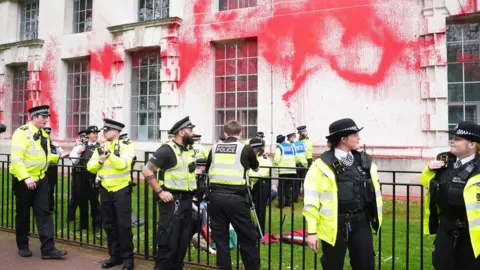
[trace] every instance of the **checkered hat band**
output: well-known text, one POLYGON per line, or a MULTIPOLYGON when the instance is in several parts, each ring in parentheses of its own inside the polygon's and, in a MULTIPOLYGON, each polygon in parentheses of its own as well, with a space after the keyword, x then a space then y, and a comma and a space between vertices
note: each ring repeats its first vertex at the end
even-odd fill
POLYGON ((306 128, 302 129, 299 129, 298 132, 301 132, 306 131, 306 128))
POLYGON ((357 126, 354 126, 347 128, 333 132, 328 135, 330 136, 332 135, 340 132, 352 130, 353 131, 358 131, 358 127, 357 126))
POLYGON ((173 133, 175 133, 181 130, 182 129, 183 129, 191 125, 191 123, 192 122, 188 121, 184 123, 174 130, 173 133))
POLYGON ((105 123, 104 126, 104 127, 112 129, 116 129, 120 130, 123 128, 121 127, 120 126, 109 123, 105 123))
POLYGON ((37 110, 32 113, 33 115, 44 114, 49 114, 49 113, 48 109, 39 109, 41 110, 37 110))
POLYGON ((468 135, 475 136, 480 138, 480 135, 469 132, 461 129, 457 129, 455 134, 458 135, 468 135))

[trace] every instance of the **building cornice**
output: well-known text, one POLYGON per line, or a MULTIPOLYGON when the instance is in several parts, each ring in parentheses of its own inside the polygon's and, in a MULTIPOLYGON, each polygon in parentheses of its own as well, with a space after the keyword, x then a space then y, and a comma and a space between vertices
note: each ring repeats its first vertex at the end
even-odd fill
POLYGON ((173 26, 180 26, 181 22, 181 19, 177 17, 173 17, 169 18, 156 20, 144 21, 113 26, 107 27, 107 28, 111 34, 112 34, 133 30, 138 27, 154 27, 161 26, 159 27, 166 26, 168 27, 173 26))
POLYGON ((42 47, 44 43, 44 40, 40 39, 31 39, 33 40, 17 41, 18 42, 0 44, 0 51, 7 50, 11 48, 18 47, 42 47))

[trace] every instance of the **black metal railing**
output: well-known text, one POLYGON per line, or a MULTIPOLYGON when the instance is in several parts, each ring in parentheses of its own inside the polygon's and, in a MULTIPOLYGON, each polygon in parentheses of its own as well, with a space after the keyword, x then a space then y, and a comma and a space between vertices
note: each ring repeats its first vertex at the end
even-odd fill
MULTIPOLYGON (((377 269, 432 269, 430 261, 433 238, 423 235, 423 200, 425 191, 420 184, 411 184, 413 179, 419 179, 420 172, 398 171, 379 171, 384 204, 382 228, 374 238, 377 269)), ((306 231, 306 222, 302 215, 303 204, 301 194, 298 201, 284 207, 276 208, 278 198, 270 197, 275 195, 274 188, 291 183, 300 183, 303 179, 278 176, 275 168, 270 168, 270 177, 259 179, 266 182, 270 198, 265 210, 265 243, 259 239, 258 244, 261 260, 262 269, 320 269, 321 248, 317 255, 307 246, 306 231)), ((93 227, 92 216, 88 215, 89 225, 86 230, 76 231, 76 225, 79 220, 79 213, 75 211, 74 220, 70 223, 67 218, 72 186, 72 172, 74 167, 69 160, 60 160, 57 169, 58 182, 55 187, 53 220, 55 227, 55 240, 107 249, 106 234, 102 231, 96 232, 93 227)), ((132 222, 134 253, 146 259, 154 259, 156 252, 156 233, 158 217, 158 204, 155 193, 143 181, 141 171, 143 161, 137 161, 132 173, 132 179, 136 184, 132 193, 132 218, 138 222, 132 222)), ((192 241, 184 261, 193 267, 198 266, 216 269, 216 255, 209 252, 213 251, 208 224, 208 210, 192 211, 193 223, 196 227, 192 228, 192 241)), ((12 191, 12 177, 9 172, 10 155, 0 155, 1 168, 0 229, 13 231, 15 227, 15 197, 12 191)), ((243 269, 237 242, 231 241, 232 262, 236 269, 243 269)), ((31 234, 36 235, 35 222, 31 222, 31 234)), ((196 203, 200 210, 209 204, 196 203)), ((235 240, 235 231, 231 230, 231 240, 235 240)), ((344 265, 349 266, 348 254, 344 265)), ((293 188, 290 195, 294 198, 293 188)))

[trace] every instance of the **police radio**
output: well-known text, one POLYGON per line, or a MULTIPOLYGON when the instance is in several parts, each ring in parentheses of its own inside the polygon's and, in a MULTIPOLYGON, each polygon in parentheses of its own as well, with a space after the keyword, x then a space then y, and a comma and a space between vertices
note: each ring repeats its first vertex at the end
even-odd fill
POLYGON ((439 154, 438 160, 440 161, 444 161, 444 166, 442 167, 447 168, 448 166, 448 164, 450 156, 447 154, 441 154, 440 156, 439 154))

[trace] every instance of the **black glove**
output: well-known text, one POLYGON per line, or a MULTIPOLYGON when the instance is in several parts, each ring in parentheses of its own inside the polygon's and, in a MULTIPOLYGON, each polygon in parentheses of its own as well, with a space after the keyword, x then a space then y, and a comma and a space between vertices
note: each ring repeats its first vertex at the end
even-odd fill
POLYGON ((189 173, 191 173, 195 172, 196 167, 195 162, 191 162, 191 164, 190 162, 188 166, 189 170, 189 173))

